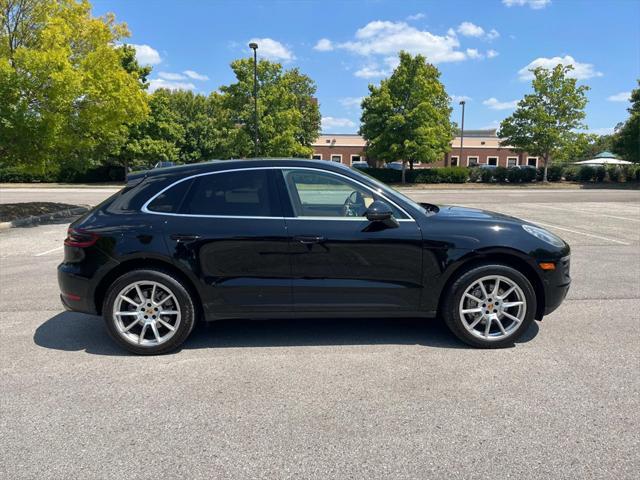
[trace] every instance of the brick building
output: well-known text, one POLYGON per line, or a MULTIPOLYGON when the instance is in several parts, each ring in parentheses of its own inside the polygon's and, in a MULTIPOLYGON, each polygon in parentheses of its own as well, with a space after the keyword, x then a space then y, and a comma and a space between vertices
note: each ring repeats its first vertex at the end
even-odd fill
MULTIPOLYGON (((515 151, 508 146, 500 147, 500 140, 496 135, 496 130, 472 130, 465 131, 461 156, 460 151, 460 136, 455 137, 451 143, 452 149, 442 160, 431 164, 415 164, 415 168, 423 168, 447 166, 465 166, 486 164, 507 167, 518 165, 528 165, 538 167, 540 158, 515 151)), ((361 136, 354 134, 322 134, 313 145, 313 159, 339 162, 350 166, 353 161, 368 160, 366 156, 366 143, 361 136)))

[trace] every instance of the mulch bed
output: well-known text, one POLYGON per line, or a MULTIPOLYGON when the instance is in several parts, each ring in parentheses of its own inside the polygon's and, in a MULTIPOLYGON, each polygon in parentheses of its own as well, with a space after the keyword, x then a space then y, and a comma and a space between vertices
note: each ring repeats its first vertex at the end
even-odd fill
POLYGON ((0 204, 0 222, 5 222, 12 221, 16 219, 46 214, 51 214, 59 211, 78 207, 78 205, 50 202, 28 202, 26 203, 14 203, 0 204))

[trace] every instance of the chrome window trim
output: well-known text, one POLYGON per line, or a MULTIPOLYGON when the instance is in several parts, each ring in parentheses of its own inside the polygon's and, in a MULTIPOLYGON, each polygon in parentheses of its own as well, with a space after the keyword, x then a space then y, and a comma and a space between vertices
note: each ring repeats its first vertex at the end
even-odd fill
POLYGON ((250 167, 222 170, 197 174, 180 179, 161 190, 145 202, 141 208, 142 212, 147 214, 180 217, 209 218, 246 219, 265 219, 308 220, 323 220, 360 221, 364 218, 358 217, 312 217, 306 216, 302 217, 292 216, 294 217, 251 216, 217 215, 195 214, 184 214, 152 211, 147 208, 149 204, 166 191, 178 184, 195 178, 223 173, 227 173, 241 171, 266 170, 280 170, 291 169, 316 171, 333 175, 344 178, 359 185, 369 191, 377 195, 390 203, 407 216, 409 218, 403 219, 396 219, 400 222, 415 222, 415 219, 402 207, 382 193, 363 183, 346 175, 328 170, 311 167, 285 166, 268 166, 266 167, 250 167))

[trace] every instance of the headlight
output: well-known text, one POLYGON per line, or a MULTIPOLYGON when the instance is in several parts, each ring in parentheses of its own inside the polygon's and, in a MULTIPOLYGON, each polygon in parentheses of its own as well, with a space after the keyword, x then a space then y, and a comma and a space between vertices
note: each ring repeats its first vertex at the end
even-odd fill
POLYGON ((538 227, 526 224, 521 226, 525 231, 539 239, 554 246, 559 247, 563 247, 565 244, 561 238, 545 229, 538 227))

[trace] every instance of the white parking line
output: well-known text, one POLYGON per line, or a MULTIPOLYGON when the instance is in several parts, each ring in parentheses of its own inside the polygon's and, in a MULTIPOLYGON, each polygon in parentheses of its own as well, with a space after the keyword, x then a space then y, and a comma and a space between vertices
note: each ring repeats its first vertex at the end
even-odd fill
POLYGON ((43 256, 56 251, 60 250, 64 248, 65 247, 61 246, 50 250, 36 254, 33 256, 40 257, 38 256, 43 256))
POLYGON ((573 209, 566 209, 558 207, 551 206, 544 204, 533 204, 537 207, 540 207, 557 210, 563 211, 567 212, 567 211, 571 212, 601 216, 606 217, 628 221, 635 222, 639 222, 640 224, 640 219, 636 219, 606 214, 581 210, 572 208, 573 209))
POLYGON ((588 233, 583 232, 556 225, 544 223, 537 221, 529 219, 524 219, 527 221, 538 225, 545 226, 577 234, 599 239, 616 243, 628 246, 632 244, 620 240, 588 233))

